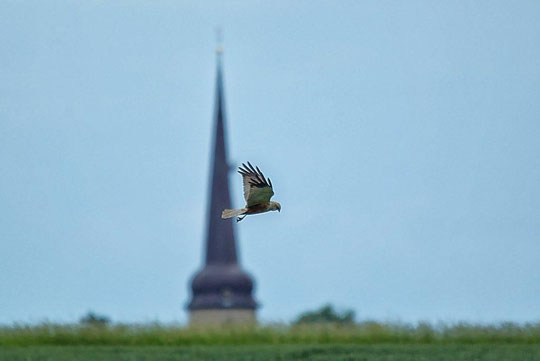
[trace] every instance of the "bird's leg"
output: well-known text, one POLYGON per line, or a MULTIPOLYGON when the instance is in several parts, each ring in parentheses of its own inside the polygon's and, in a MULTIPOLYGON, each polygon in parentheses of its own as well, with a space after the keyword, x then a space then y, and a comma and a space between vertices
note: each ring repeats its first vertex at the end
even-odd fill
POLYGON ((246 216, 247 215, 242 215, 241 217, 237 217, 237 222, 239 222, 243 220, 246 216))

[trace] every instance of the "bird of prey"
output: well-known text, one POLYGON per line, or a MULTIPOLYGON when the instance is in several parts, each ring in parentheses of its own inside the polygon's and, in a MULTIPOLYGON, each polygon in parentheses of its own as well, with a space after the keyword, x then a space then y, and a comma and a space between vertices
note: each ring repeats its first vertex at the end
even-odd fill
POLYGON ((225 219, 231 218, 237 216, 237 222, 243 220, 247 215, 263 213, 270 211, 281 211, 281 206, 278 202, 270 201, 271 198, 274 194, 272 184, 270 179, 265 179, 265 177, 258 167, 253 167, 248 161, 246 166, 243 162, 238 171, 242 175, 243 181, 243 191, 246 204, 244 208, 240 209, 225 209, 222 213, 222 218, 225 219))

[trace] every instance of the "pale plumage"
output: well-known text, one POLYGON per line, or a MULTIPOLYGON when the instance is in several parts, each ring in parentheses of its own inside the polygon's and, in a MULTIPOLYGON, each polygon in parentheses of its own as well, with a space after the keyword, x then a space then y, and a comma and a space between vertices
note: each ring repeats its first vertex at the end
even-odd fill
POLYGON ((270 201, 271 197, 274 195, 272 183, 270 179, 265 177, 258 167, 253 167, 248 161, 246 166, 243 162, 241 168, 240 166, 238 172, 243 176, 243 190, 246 206, 241 209, 225 209, 222 213, 222 218, 225 219, 238 216, 237 221, 244 219, 246 215, 262 213, 270 211, 281 211, 281 206, 278 202, 270 201))

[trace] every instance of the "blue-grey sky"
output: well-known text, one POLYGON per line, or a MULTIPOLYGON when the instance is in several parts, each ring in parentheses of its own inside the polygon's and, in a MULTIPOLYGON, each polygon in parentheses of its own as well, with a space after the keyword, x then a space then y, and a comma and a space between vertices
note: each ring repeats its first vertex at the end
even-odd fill
MULTIPOLYGON (((330 302, 356 311, 359 319, 494 322, 502 320, 535 321, 540 319, 540 9, 539 1, 229 1, 2 1, 0 8, 0 322, 75 321, 90 308, 117 321, 185 322, 189 279, 202 262, 215 83, 215 25, 223 27, 225 47, 224 64, 230 158, 234 165, 249 159, 271 177, 283 212, 248 218, 236 227, 242 264, 257 280, 256 298, 262 303, 260 318, 265 321, 289 321, 300 312, 330 302)), ((230 174, 234 205, 243 205, 240 176, 230 174)))

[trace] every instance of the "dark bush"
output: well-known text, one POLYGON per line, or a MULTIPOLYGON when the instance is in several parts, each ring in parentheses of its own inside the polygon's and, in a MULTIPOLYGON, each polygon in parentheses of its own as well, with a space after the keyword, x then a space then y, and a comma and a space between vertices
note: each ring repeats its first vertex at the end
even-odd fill
POLYGON ((81 317, 80 322, 82 325, 89 326, 95 326, 102 327, 107 325, 110 324, 111 320, 106 316, 97 314, 92 311, 89 311, 85 316, 81 317))
POLYGON ((350 310, 346 310, 342 312, 335 311, 332 305, 328 304, 315 311, 308 311, 303 313, 299 315, 297 319, 294 323, 296 324, 319 323, 347 324, 354 324, 355 320, 355 315, 354 311, 350 310))

